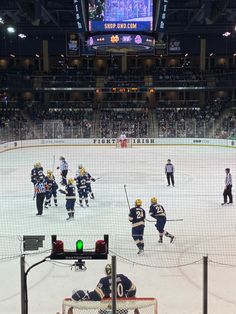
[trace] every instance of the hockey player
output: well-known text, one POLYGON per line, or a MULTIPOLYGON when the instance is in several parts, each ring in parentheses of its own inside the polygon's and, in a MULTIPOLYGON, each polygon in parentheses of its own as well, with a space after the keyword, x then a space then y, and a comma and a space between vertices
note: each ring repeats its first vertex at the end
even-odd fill
POLYGON ((34 167, 31 171, 31 182, 35 185, 38 181, 39 180, 44 179, 45 175, 44 177, 43 171, 43 167, 42 167, 40 162, 36 162, 34 165, 34 167))
POLYGON ((163 243, 163 235, 170 238, 170 243, 172 243, 173 242, 175 237, 171 234, 164 230, 164 229, 166 222, 166 213, 164 207, 157 202, 157 198, 156 197, 152 197, 151 200, 151 204, 150 208, 149 213, 155 220, 156 218, 156 222, 155 226, 159 233, 159 243, 163 243))
POLYGON ((66 185, 66 179, 68 172, 68 164, 64 157, 61 156, 59 159, 60 161, 60 166, 57 167, 57 169, 60 169, 62 180, 60 183, 63 185, 66 185))
POLYGON ((65 187, 65 191, 61 189, 58 190, 61 192, 61 193, 66 195, 66 207, 68 214, 68 218, 65 220, 70 220, 74 218, 74 216, 75 208, 74 210, 76 199, 76 191, 75 187, 73 183, 74 183, 74 179, 73 178, 69 178, 67 183, 65 187))
POLYGON ((76 173, 76 178, 78 177, 81 169, 84 169, 86 178, 86 185, 88 196, 90 196, 91 199, 94 199, 94 193, 92 191, 91 185, 91 181, 94 182, 97 180, 93 178, 90 173, 86 171, 84 167, 83 167, 81 163, 78 167, 78 171, 76 173))
MULTIPOLYGON (((90 300, 95 301, 99 301, 105 298, 110 298, 112 297, 111 292, 112 281, 111 277, 112 271, 111 264, 107 264, 105 268, 106 276, 106 277, 101 278, 96 287, 93 291, 89 292, 83 291, 84 290, 73 291, 72 299, 76 301, 90 300)), ((136 293, 136 287, 130 279, 126 276, 122 274, 117 274, 116 276, 117 290, 117 298, 135 297, 136 293)))
POLYGON ((142 202, 141 199, 136 199, 135 203, 135 207, 131 208, 130 211, 129 216, 129 220, 132 224, 132 236, 139 250, 137 254, 142 254, 144 251, 144 243, 143 238, 145 223, 145 210, 140 206, 142 206, 142 202))
POLYGON ((170 180, 173 187, 174 187, 175 184, 174 179, 174 168, 173 163, 172 165, 170 158, 169 160, 168 158, 167 163, 165 166, 165 172, 168 184, 169 187, 170 185, 170 180))
POLYGON ((79 196, 79 202, 81 207, 83 207, 83 198, 85 201, 85 203, 87 207, 89 206, 88 202, 88 198, 87 181, 87 176, 85 174, 85 169, 83 168, 81 168, 79 172, 79 175, 75 178, 76 182, 77 189, 79 196))
POLYGON ((53 194, 54 199, 54 203, 56 207, 57 205, 57 192, 58 186, 55 180, 55 178, 52 172, 53 171, 48 170, 47 172, 47 176, 45 177, 45 181, 47 185, 46 196, 45 204, 44 207, 47 208, 49 207, 47 206, 51 206, 51 198, 53 194))
POLYGON ((124 132, 122 132, 119 138, 119 141, 121 148, 126 148, 128 144, 128 140, 124 132))

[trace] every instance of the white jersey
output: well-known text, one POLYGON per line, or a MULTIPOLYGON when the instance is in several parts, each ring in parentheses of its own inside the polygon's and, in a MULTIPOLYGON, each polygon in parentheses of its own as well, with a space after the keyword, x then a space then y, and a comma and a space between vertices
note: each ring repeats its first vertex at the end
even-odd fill
POLYGON ((124 141, 128 139, 127 138, 125 134, 121 134, 119 138, 120 141, 124 141))

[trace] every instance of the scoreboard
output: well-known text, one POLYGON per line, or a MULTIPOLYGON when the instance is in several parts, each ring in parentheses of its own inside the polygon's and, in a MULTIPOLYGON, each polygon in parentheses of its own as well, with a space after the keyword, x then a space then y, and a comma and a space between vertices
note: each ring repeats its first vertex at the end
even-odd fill
MULTIPOLYGON (((108 50, 108 49, 128 51, 135 50, 145 50, 149 52, 155 48, 155 42, 159 33, 164 33, 166 24, 167 8, 169 0, 73 0, 75 8, 78 33, 82 33, 81 37, 83 41, 86 39, 88 49, 92 50, 91 48, 103 50, 108 50)), ((68 42, 68 49, 73 55, 76 48, 75 41, 68 42)))
POLYGON ((139 32, 151 32, 153 29, 153 0, 88 0, 89 26, 89 32, 105 32, 109 31, 114 32, 126 31, 139 32))

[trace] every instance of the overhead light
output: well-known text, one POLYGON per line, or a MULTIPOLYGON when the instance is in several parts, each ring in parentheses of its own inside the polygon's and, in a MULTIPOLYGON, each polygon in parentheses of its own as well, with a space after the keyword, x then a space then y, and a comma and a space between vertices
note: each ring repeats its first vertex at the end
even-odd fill
POLYGON ((4 24, 4 21, 2 17, 0 17, 0 24, 4 24))
POLYGON ((14 58, 15 58, 15 55, 14 54, 10 54, 11 57, 14 58))
POLYGON ((35 57, 39 58, 40 57, 39 54, 35 54, 35 57))
POLYGON ((7 27, 8 34, 9 33, 15 33, 15 28, 11 26, 7 27))
POLYGON ((17 35, 19 36, 17 37, 21 37, 19 38, 23 39, 27 37, 25 34, 21 33, 17 35))
POLYGON ((233 56, 236 57, 236 53, 234 53, 233 56))
POLYGON ((61 54, 61 57, 64 58, 64 54, 61 54))
POLYGON ((227 37, 231 35, 231 33, 230 32, 226 32, 222 34, 222 36, 227 37))
POLYGON ((210 57, 213 56, 214 53, 210 53, 209 57, 210 55, 210 57))
POLYGON ((188 55, 188 53, 185 53, 185 57, 189 56, 188 55))

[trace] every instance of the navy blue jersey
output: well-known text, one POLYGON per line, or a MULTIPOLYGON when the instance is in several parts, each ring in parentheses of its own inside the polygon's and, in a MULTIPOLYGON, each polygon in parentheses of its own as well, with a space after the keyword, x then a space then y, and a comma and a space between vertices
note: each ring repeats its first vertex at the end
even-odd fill
POLYGON ((67 200, 72 199, 76 199, 76 190, 74 185, 72 184, 68 184, 65 186, 65 190, 66 198, 67 200))
POLYGON ((85 189, 87 185, 87 179, 86 175, 79 175, 76 179, 76 183, 78 190, 81 189, 85 189))
POLYGON ((165 217, 166 215, 165 210, 163 206, 157 203, 158 204, 152 204, 150 207, 149 213, 152 217, 157 219, 158 217, 163 216, 165 217))
POLYGON ((46 176, 45 179, 45 181, 47 185, 49 191, 55 190, 58 189, 58 186, 55 180, 55 177, 53 176, 50 177, 46 176))
POLYGON ((50 192, 52 189, 53 179, 52 179, 47 176, 45 178, 45 183, 47 184, 47 188, 50 192))
MULTIPOLYGON (((111 276, 108 276, 101 278, 94 291, 90 292, 89 291, 89 295, 90 299, 95 301, 100 300, 104 298, 108 298, 112 297, 111 290, 112 285, 112 281, 111 276)), ((122 298, 135 296, 136 291, 136 287, 135 286, 129 278, 122 274, 117 274, 116 278, 117 286, 117 298, 122 298)))
POLYGON ((142 208, 138 206, 130 209, 129 217, 129 221, 132 222, 132 228, 134 228, 145 224, 145 210, 142 208))
POLYGON ((85 175, 87 179, 86 183, 87 181, 87 185, 90 185, 91 181, 95 181, 95 180, 91 175, 90 173, 86 172, 85 171, 85 175))
POLYGON ((33 168, 31 171, 31 182, 35 184, 37 182, 40 180, 42 180, 44 178, 43 169, 44 168, 40 167, 38 168, 33 168))

